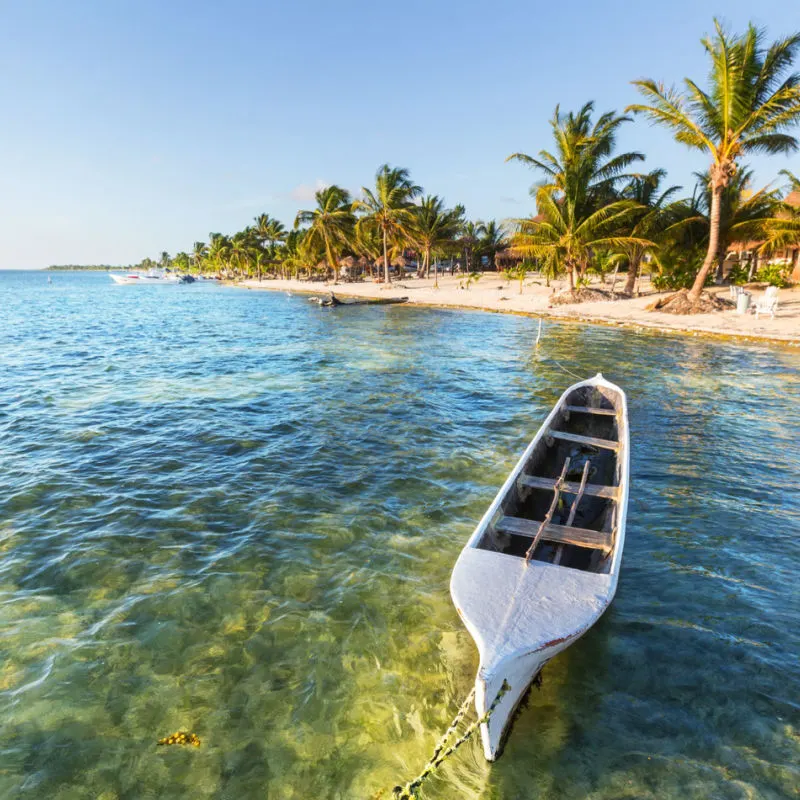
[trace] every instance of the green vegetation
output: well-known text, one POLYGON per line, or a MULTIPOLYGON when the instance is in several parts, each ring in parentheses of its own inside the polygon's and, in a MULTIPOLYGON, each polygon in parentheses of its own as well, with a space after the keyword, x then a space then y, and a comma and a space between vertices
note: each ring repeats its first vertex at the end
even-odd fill
POLYGON ((712 267, 719 258, 724 192, 736 176, 741 158, 749 153, 787 154, 797 150, 798 141, 787 132, 800 121, 800 78, 797 74, 784 75, 791 66, 800 47, 800 32, 766 46, 764 33, 751 24, 743 35, 729 35, 715 19, 715 36, 702 41, 711 62, 707 91, 686 77, 684 94, 652 80, 639 80, 634 83, 648 103, 630 105, 628 110, 642 114, 653 122, 670 130, 678 142, 706 153, 712 159, 708 177, 709 197, 709 231, 706 255, 688 296, 696 303, 712 267))
MULTIPOLYGON (((464 269, 467 288, 483 269, 495 269, 498 252, 507 275, 523 282, 526 274, 535 268, 547 279, 566 274, 571 288, 586 286, 592 275, 627 272, 622 292, 632 294, 643 265, 649 269, 656 288, 687 289, 689 307, 697 306, 702 288, 722 276, 727 254, 734 244, 747 251, 748 264, 737 263, 731 278, 736 281, 787 272, 767 269, 764 262, 787 248, 800 246, 800 210, 784 190, 753 187, 753 174, 742 160, 750 153, 787 154, 798 150, 798 140, 791 132, 800 121, 800 75, 790 72, 800 48, 800 32, 771 43, 751 24, 742 35, 731 34, 715 21, 715 33, 702 41, 710 62, 706 89, 687 77, 681 91, 647 79, 633 82, 645 100, 626 109, 670 130, 678 142, 705 153, 711 162, 689 198, 676 198, 681 186, 666 186, 666 170, 636 171, 645 156, 637 151, 617 152, 618 132, 633 119, 610 110, 596 117, 591 100, 575 112, 562 112, 558 106, 551 120, 553 146, 532 156, 517 152, 507 159, 531 166, 542 179, 531 188, 537 214, 508 222, 469 220, 463 205, 448 206, 442 197, 424 192, 412 179, 408 169, 383 164, 377 171, 373 183, 354 198, 336 184, 316 192, 316 208, 297 212, 292 231, 265 213, 255 218, 252 225, 229 236, 211 232, 208 242, 195 242, 190 252, 144 260, 139 267, 166 266, 228 278, 301 277, 309 279, 374 277, 390 282, 392 267, 401 275, 416 263, 417 275, 429 278, 433 264, 434 285, 438 286, 439 262, 444 258, 464 269)), ((789 191, 800 191, 800 180, 784 169, 789 191)))
POLYGON ((123 266, 101 265, 51 265, 46 268, 46 271, 98 271, 121 270, 128 269, 131 267, 123 266))

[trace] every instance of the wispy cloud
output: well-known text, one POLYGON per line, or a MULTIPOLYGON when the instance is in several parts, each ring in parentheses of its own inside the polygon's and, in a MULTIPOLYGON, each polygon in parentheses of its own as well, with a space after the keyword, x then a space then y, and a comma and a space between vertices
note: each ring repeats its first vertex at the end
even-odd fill
POLYGON ((300 184, 293 188, 288 194, 289 198, 297 202, 307 203, 314 200, 316 192, 326 188, 332 184, 321 179, 317 179, 314 185, 300 184))
POLYGON ((507 204, 519 205, 521 201, 516 198, 509 196, 500 196, 500 202, 507 204))

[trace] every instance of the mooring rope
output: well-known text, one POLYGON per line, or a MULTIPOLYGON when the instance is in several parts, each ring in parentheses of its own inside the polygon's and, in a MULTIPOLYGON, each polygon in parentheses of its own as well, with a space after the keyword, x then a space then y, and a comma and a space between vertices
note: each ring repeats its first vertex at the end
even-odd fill
POLYGON ((419 775, 412 781, 403 786, 395 786, 392 793, 397 800, 415 800, 418 796, 417 792, 425 780, 445 761, 470 738, 480 726, 488 721, 501 700, 510 689, 508 683, 504 680, 500 690, 494 701, 484 715, 471 724, 457 740, 445 750, 442 750, 449 738, 453 734, 466 713, 474 697, 474 688, 463 703, 450 726, 442 737, 434 750, 433 754, 419 775))
POLYGON ((568 369, 562 364, 556 360, 551 357, 548 357, 545 359, 553 363, 557 366, 563 371, 567 374, 573 377, 577 378, 582 381, 586 379, 584 377, 568 369))

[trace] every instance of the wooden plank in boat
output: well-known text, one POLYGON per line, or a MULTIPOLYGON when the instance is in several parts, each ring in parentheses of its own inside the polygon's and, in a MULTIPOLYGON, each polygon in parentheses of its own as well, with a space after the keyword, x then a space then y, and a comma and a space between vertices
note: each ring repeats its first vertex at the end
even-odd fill
POLYGON ((615 451, 619 449, 619 442, 615 441, 586 436, 550 429, 546 435, 560 439, 577 443, 615 451))
POLYGON ((610 416, 616 416, 617 413, 615 409, 600 408, 584 406, 567 405, 564 410, 571 412, 610 416))
MULTIPOLYGON (((558 525, 551 523, 545 527, 542 537, 546 541, 579 546, 592 549, 611 550, 612 545, 610 533, 588 529, 558 525)), ((499 532, 524 536, 534 538, 541 522, 516 517, 504 516, 495 524, 495 529, 499 532)))
MULTIPOLYGON (((519 479, 520 484, 529 488, 549 490, 553 490, 556 482, 554 479, 528 475, 521 475, 519 479)), ((586 484, 584 492, 587 495, 616 500, 618 495, 618 487, 589 484, 586 484)), ((576 494, 579 490, 580 484, 576 482, 564 482, 562 492, 569 494, 576 494)))

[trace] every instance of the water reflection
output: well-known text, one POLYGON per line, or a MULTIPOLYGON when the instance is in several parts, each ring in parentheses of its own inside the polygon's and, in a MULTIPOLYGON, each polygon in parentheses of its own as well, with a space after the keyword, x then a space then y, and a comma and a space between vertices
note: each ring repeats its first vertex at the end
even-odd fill
POLYGON ((106 276, 64 276, 56 294, 38 292, 28 276, 0 276, 0 303, 13 323, 0 329, 6 377, 0 384, 0 592, 1 796, 46 797, 366 798, 417 773, 470 687, 477 663, 474 649, 448 599, 449 574, 458 551, 546 412, 572 377, 602 372, 628 390, 631 413, 633 486, 624 564, 617 599, 597 627, 546 667, 544 684, 521 713, 502 760, 489 768, 476 741, 465 748, 425 790, 428 798, 631 797, 790 796, 796 780, 797 595, 786 590, 796 584, 800 416, 790 399, 800 383, 797 352, 730 345, 547 322, 537 349, 535 319, 421 309, 371 308, 323 311, 298 298, 204 287, 133 292, 105 285, 106 276), (178 729, 198 732, 201 748, 156 748, 156 740, 178 729))

